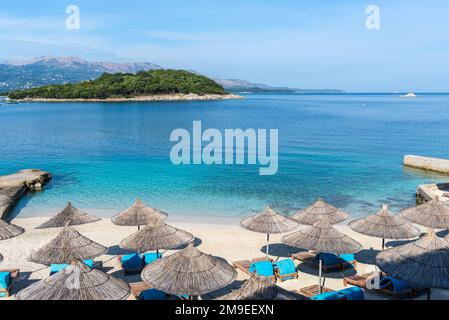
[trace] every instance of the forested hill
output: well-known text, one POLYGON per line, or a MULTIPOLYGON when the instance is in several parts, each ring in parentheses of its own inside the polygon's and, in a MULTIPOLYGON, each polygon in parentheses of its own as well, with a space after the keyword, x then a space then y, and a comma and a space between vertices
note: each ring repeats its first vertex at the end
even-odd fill
POLYGON ((163 94, 174 94, 178 93, 187 94, 191 93, 200 95, 207 94, 227 94, 223 87, 211 79, 201 75, 182 70, 151 70, 149 71, 140 71, 135 74, 127 73, 105 73, 95 80, 86 81, 74 84, 51 85, 28 89, 9 92, 8 97, 12 99, 38 98, 55 99, 95 99, 118 98, 129 98, 143 96, 163 94))

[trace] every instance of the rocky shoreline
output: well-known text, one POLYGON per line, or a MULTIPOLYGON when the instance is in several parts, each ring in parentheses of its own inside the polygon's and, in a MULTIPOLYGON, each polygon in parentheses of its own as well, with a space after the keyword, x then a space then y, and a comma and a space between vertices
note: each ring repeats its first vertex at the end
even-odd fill
POLYGON ((25 169, 9 175, 0 176, 0 219, 4 218, 15 204, 22 196, 26 191, 40 191, 43 187, 52 177, 50 173, 36 169, 25 169))
POLYGON ((242 99, 244 98, 238 95, 232 94, 227 94, 223 95, 219 94, 206 94, 202 95, 194 94, 165 94, 163 95, 157 95, 143 96, 127 98, 122 98, 90 99, 64 99, 42 98, 29 98, 14 100, 21 102, 140 102, 163 101, 200 101, 219 100, 242 99))

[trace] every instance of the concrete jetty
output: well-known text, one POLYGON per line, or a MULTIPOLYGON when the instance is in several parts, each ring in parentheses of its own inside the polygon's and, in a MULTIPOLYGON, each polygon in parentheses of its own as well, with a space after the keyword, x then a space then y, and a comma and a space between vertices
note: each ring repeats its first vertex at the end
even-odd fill
POLYGON ((22 195, 28 191, 40 191, 43 187, 52 177, 50 173, 36 169, 25 169, 12 174, 0 176, 0 218, 4 219, 14 205, 22 196, 22 195))
POLYGON ((437 184, 433 184, 419 185, 417 191, 416 198, 416 202, 418 205, 433 199, 437 199, 449 205, 449 183, 439 183, 437 184))
POLYGON ((413 155, 405 155, 404 158, 404 166, 406 166, 419 169, 432 171, 447 174, 449 174, 449 160, 437 158, 425 157, 413 155))

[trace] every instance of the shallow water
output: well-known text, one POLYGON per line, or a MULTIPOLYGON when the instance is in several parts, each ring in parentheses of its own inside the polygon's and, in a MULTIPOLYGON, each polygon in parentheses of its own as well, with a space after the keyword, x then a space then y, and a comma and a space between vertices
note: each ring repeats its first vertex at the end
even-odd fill
POLYGON ((103 209, 117 211, 129 206, 137 196, 153 206, 178 215, 238 216, 261 210, 267 203, 284 213, 292 213, 320 197, 358 216, 373 212, 383 203, 389 203, 394 211, 414 203, 414 194, 418 184, 449 180, 447 176, 402 168, 402 160, 405 153, 449 158, 449 95, 421 95, 415 99, 402 99, 395 95, 343 94, 335 95, 259 94, 246 96, 246 100, 191 102, 112 103, 23 103, 0 106, 0 174, 7 174, 23 168, 38 168, 52 172, 54 178, 45 191, 24 197, 12 214, 23 217, 45 215, 63 206, 68 199, 80 208, 103 209), (259 176, 258 166, 208 166, 204 165, 174 166, 168 156, 173 143, 169 141, 170 132, 177 128, 191 129, 193 120, 201 120, 204 128, 279 129, 279 172, 273 176, 259 176))

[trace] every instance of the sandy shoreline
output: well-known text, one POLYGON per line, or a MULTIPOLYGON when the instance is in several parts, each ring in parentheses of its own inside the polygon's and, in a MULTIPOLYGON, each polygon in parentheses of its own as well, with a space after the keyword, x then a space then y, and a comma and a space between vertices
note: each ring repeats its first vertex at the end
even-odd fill
POLYGON ((222 100, 239 99, 243 99, 243 97, 238 95, 232 94, 227 94, 223 95, 217 94, 206 94, 202 95, 194 94, 166 94, 162 95, 157 95, 143 96, 127 98, 117 98, 95 99, 63 99, 41 98, 30 98, 20 99, 14 100, 20 102, 44 102, 48 103, 69 102, 140 102, 163 101, 199 101, 222 100))
MULTIPOLYGON (((190 232, 195 235, 198 248, 204 252, 223 257, 230 262, 263 256, 266 240, 265 235, 251 232, 240 227, 236 218, 169 216, 167 221, 172 225, 190 232)), ((48 219, 48 217, 32 217, 30 218, 16 218, 12 222, 25 228, 26 232, 18 237, 0 242, 0 252, 4 255, 4 260, 0 265, 0 269, 21 268, 22 279, 15 283, 13 294, 35 281, 48 276, 50 268, 27 261, 27 257, 35 250, 41 247, 55 237, 60 229, 34 229, 40 224, 48 219)), ((121 240, 136 231, 136 227, 124 227, 113 225, 108 217, 97 222, 75 227, 79 232, 95 241, 107 246, 110 250, 106 254, 96 259, 103 262, 103 266, 113 275, 124 279, 129 282, 140 281, 140 275, 124 276, 117 263, 116 255, 126 253, 117 246, 121 240)), ((373 258, 381 246, 381 240, 361 235, 353 231, 346 225, 337 225, 338 229, 356 239, 363 245, 363 250, 355 256, 359 262, 358 273, 362 274, 375 270, 372 264, 373 258)), ((316 284, 318 280, 317 270, 306 266, 300 265, 299 279, 278 283, 280 287, 290 291, 298 291, 301 287, 316 284)), ((281 235, 272 235, 271 240, 270 251, 274 259, 282 259, 299 250, 281 244, 281 235)), ((328 274, 326 286, 333 289, 343 289, 343 276, 356 274, 353 269, 342 272, 336 272, 328 274)), ((449 299, 449 291, 434 289, 432 293, 432 299, 449 299)), ((385 299, 385 297, 367 293, 366 299, 385 299)), ((247 276, 239 271, 237 280, 245 280, 247 276)), ((400 241, 387 241, 387 245, 398 245, 400 241)))

